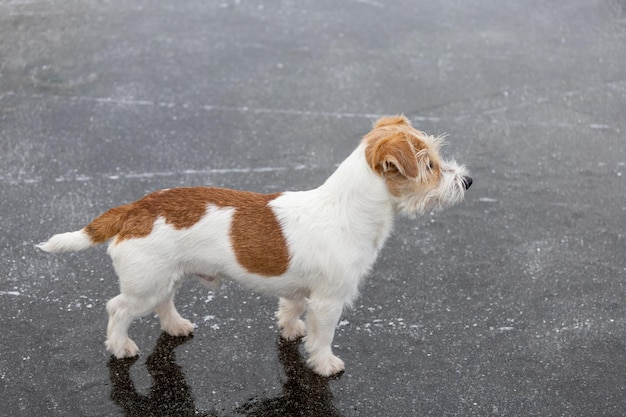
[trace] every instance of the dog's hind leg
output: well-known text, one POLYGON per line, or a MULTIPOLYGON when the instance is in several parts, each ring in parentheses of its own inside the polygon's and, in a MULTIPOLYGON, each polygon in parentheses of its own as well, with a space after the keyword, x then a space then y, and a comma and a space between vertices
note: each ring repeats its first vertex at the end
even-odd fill
POLYGON ((278 321, 278 326, 281 330, 281 336, 288 341, 294 340, 305 335, 306 333, 306 325, 300 318, 306 309, 307 305, 306 299, 303 297, 296 299, 292 299, 280 298, 279 303, 279 308, 275 315, 278 321))
POLYGON ((331 345, 334 337, 334 331, 343 310, 344 304, 342 300, 311 297, 308 301, 306 321, 307 327, 307 334, 305 337, 305 348, 309 356, 307 363, 317 374, 324 376, 329 376, 340 372, 344 370, 345 366, 343 361, 332 353, 331 345))
POLYGON ((137 355, 139 350, 136 344, 128 337, 128 330, 133 320, 149 313, 153 307, 147 307, 145 302, 135 297, 124 294, 120 294, 107 302, 106 308, 109 315, 109 320, 107 330, 107 339, 105 343, 107 348, 116 358, 131 357, 137 355))
POLYGON ((193 323, 181 316, 176 309, 173 302, 174 294, 173 294, 156 307, 155 311, 160 320, 162 330, 173 336, 186 336, 192 333, 195 327, 193 323))
MULTIPOLYGON (((106 346, 111 353, 118 358, 135 356, 139 350, 137 346, 128 336, 128 330, 131 324, 136 319, 148 315, 160 305, 172 298, 178 281, 176 275, 161 266, 156 262, 132 263, 132 259, 124 258, 114 260, 114 265, 119 276, 121 293, 107 303, 107 310, 109 317, 106 346), (159 266, 152 268, 147 268, 141 265, 159 266)), ((168 312, 170 319, 176 319, 178 312, 174 316, 170 310, 163 310, 168 312)))

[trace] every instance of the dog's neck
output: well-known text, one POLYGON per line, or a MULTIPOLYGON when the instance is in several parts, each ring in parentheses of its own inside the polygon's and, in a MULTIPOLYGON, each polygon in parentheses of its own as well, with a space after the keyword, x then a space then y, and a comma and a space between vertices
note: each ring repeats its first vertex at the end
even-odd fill
POLYGON ((362 143, 351 155, 342 162, 336 170, 317 191, 322 200, 322 204, 331 205, 337 212, 337 216, 343 217, 346 227, 353 227, 353 233, 367 235, 361 237, 374 239, 376 247, 381 247, 391 230, 394 214, 394 204, 383 179, 371 169, 365 158, 365 147, 362 143))

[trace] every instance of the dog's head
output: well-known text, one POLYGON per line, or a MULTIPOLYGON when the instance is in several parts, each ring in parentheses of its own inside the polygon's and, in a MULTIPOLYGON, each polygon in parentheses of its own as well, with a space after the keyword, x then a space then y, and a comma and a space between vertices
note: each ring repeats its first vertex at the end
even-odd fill
POLYGON ((439 209, 456 203, 462 200, 465 192, 473 183, 466 168, 453 161, 445 161, 440 158, 439 149, 443 141, 442 137, 432 137, 414 128, 404 116, 382 117, 375 124, 373 130, 364 137, 366 159, 370 167, 385 180, 388 189, 400 212, 410 216, 433 209, 439 209))

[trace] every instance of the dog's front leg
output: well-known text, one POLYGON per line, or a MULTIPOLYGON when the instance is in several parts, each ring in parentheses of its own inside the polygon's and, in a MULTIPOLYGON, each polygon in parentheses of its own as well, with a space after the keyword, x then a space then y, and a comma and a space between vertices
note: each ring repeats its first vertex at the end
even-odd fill
POLYGON ((324 376, 329 376, 345 370, 345 366, 343 361, 332 353, 331 345, 334 337, 334 332, 344 307, 344 302, 340 299, 336 299, 318 298, 313 295, 309 299, 306 319, 307 333, 305 337, 305 348, 309 356, 307 363, 317 374, 324 376))

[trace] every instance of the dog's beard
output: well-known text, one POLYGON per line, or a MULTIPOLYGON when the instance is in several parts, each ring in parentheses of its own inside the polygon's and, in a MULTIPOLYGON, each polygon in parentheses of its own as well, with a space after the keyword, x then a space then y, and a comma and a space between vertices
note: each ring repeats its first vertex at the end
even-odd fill
POLYGON ((464 177, 468 176, 468 172, 464 167, 459 165, 454 161, 450 161, 442 164, 442 174, 439 182, 437 186, 419 193, 405 195, 397 199, 397 208, 401 214, 413 218, 418 214, 423 214, 429 211, 437 211, 456 204, 463 201, 466 189, 464 181, 464 177))

